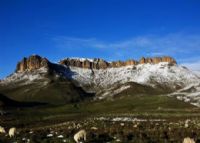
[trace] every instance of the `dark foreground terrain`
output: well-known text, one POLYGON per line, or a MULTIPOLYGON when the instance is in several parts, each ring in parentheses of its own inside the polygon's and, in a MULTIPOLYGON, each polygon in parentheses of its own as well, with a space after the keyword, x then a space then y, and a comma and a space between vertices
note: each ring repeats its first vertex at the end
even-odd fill
POLYGON ((61 106, 55 106, 45 105, 37 107, 21 108, 22 107, 10 108, 4 108, 5 114, 1 116, 0 125, 4 127, 7 132, 10 127, 17 127, 17 135, 13 138, 9 138, 7 134, 0 134, 0 142, 5 143, 17 142, 18 143, 24 143, 28 142, 33 143, 56 143, 67 142, 72 143, 74 142, 73 137, 75 133, 81 129, 85 129, 87 133, 87 142, 100 143, 108 142, 112 143, 116 142, 129 143, 127 142, 138 143, 181 143, 185 137, 192 137, 196 142, 200 142, 200 113, 199 109, 189 104, 178 101, 175 98, 163 96, 147 96, 137 95, 139 96, 124 97, 109 101, 85 102, 78 104, 69 104, 61 106))

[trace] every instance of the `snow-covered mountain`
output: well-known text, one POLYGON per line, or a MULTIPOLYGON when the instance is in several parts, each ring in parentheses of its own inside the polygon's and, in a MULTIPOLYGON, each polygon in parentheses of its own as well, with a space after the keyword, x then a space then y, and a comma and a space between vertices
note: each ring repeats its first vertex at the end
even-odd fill
POLYGON ((86 69, 74 67, 69 67, 70 71, 75 73, 71 75, 71 78, 77 81, 82 85, 92 84, 100 88, 106 88, 111 86, 117 83, 119 83, 123 84, 129 82, 135 82, 140 84, 147 85, 154 87, 158 85, 162 86, 169 87, 172 89, 175 89, 188 86, 189 85, 197 83, 199 79, 199 77, 195 74, 184 67, 178 65, 174 65, 172 66, 168 64, 170 63, 164 62, 160 62, 162 63, 154 64, 140 64, 132 66, 127 66, 118 68, 98 69, 100 70, 92 69, 86 69))
POLYGON ((39 57, 32 57, 24 60, 18 64, 16 72, 8 77, 4 79, 0 82, 0 86, 4 86, 9 85, 15 83, 21 83, 17 86, 29 84, 40 80, 40 83, 43 79, 44 85, 48 83, 48 80, 45 80, 47 78, 46 74, 52 74, 55 78, 55 79, 59 78, 68 79, 72 80, 75 85, 83 88, 87 92, 91 92, 96 94, 95 99, 102 99, 116 95, 125 90, 132 88, 140 87, 140 89, 143 87, 148 90, 136 90, 142 93, 148 94, 148 91, 152 90, 156 90, 163 91, 159 93, 165 94, 169 96, 174 96, 178 99, 186 102, 190 102, 194 105, 200 106, 200 78, 197 74, 182 66, 176 64, 172 64, 171 59, 163 61, 162 58, 156 58, 161 60, 158 62, 153 62, 153 59, 146 62, 136 62, 121 64, 123 66, 110 66, 111 62, 107 62, 103 60, 95 59, 90 59, 90 60, 81 58, 80 60, 77 58, 68 59, 67 64, 60 62, 56 64, 51 63, 46 59, 39 57), (95 68, 88 68, 87 63, 91 67, 93 67, 93 62, 96 62, 95 68), (36 66, 31 63, 36 63, 36 66), (104 66, 99 67, 100 64, 104 66), (82 68, 82 64, 84 65, 82 68))

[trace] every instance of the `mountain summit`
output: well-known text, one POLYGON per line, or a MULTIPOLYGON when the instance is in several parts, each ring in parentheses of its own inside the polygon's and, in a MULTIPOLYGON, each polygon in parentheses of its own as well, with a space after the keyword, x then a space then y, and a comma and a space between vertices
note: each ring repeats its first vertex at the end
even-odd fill
POLYGON ((168 96, 173 96, 179 99, 199 106, 200 104, 199 92, 200 78, 194 73, 186 68, 179 65, 177 63, 174 59, 168 56, 149 58, 142 58, 138 61, 136 60, 118 61, 108 62, 102 59, 97 58, 93 59, 81 58, 68 58, 61 60, 57 63, 52 63, 47 59, 37 55, 33 55, 27 58, 24 58, 17 64, 15 73, 12 74, 0 82, 0 92, 8 96, 13 99, 23 101, 37 101, 62 104, 70 102, 75 102, 86 99, 88 97, 93 100, 108 99, 115 97, 122 97, 126 92, 126 95, 147 95, 162 94, 168 96), (189 88, 195 89, 186 94, 184 89, 188 89, 189 88))

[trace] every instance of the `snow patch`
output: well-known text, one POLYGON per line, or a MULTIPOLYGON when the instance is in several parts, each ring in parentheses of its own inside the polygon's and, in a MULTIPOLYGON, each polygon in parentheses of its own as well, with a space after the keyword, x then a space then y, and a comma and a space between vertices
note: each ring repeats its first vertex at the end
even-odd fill
POLYGON ((172 97, 176 97, 177 99, 191 104, 195 106, 200 107, 200 85, 199 83, 197 84, 192 84, 182 89, 168 95, 168 96, 172 97), (192 89, 192 90, 189 89, 193 88, 192 89))
MULTIPOLYGON (((75 57, 72 57, 68 58, 64 58, 63 60, 67 59, 73 60, 77 60, 83 62, 87 60, 90 62, 94 62, 94 59, 88 58, 83 58, 75 57)), ((61 60, 61 61, 62 61, 62 60, 61 60)))
POLYGON ((126 85, 122 86, 119 88, 115 90, 111 89, 113 88, 107 90, 106 92, 99 96, 97 98, 101 100, 107 98, 107 97, 111 97, 118 94, 123 91, 131 87, 130 85, 126 85))
POLYGON ((97 118, 94 119, 98 120, 108 121, 117 122, 145 122, 149 121, 154 122, 163 122, 167 120, 163 119, 144 119, 133 117, 116 117, 112 118, 106 117, 101 117, 97 118))

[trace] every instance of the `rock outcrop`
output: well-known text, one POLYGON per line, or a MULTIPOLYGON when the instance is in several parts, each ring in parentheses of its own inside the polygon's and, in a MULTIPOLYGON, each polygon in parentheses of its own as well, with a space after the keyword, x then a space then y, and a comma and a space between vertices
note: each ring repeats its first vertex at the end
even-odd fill
POLYGON ((102 59, 95 59, 92 61, 86 60, 88 59, 83 60, 77 59, 72 59, 68 58, 60 61, 59 63, 63 65, 77 67, 83 68, 96 69, 100 69, 113 68, 125 66, 131 65, 144 64, 150 63, 151 64, 157 64, 161 62, 168 62, 168 63, 173 65, 177 63, 176 62, 173 58, 166 56, 164 57, 146 58, 142 57, 139 61, 133 60, 122 61, 118 61, 108 62, 102 59))
MULTIPOLYGON (((143 58, 145 57, 143 57, 138 61, 132 59, 125 61, 118 61, 108 62, 102 59, 96 58, 92 60, 86 59, 74 59, 68 58, 60 61, 59 64, 67 66, 77 67, 89 69, 99 69, 114 68, 132 65, 142 64, 146 64, 148 63, 153 64, 157 64, 161 62, 167 62, 171 64, 176 64, 176 62, 173 58, 165 56, 166 57, 143 58)), ((43 58, 37 55, 33 55, 27 58, 25 57, 17 64, 16 71, 17 72, 31 71, 43 67, 49 67, 49 66, 51 63, 45 58, 43 58)))
POLYGON ((147 64, 145 63, 157 64, 161 62, 167 62, 171 64, 177 64, 175 60, 171 57, 167 56, 163 56, 165 57, 158 57, 150 58, 146 58, 142 57, 139 61, 140 64, 147 64))
POLYGON ((50 62, 45 58, 43 58, 37 55, 33 55, 27 58, 25 57, 21 60, 23 61, 18 62, 16 69, 16 72, 33 71, 32 70, 38 69, 42 67, 48 67, 48 66, 50 62))
POLYGON ((61 60, 59 63, 63 65, 70 66, 78 67, 83 68, 98 69, 105 69, 109 67, 110 67, 110 63, 109 63, 102 59, 96 58, 92 61, 90 61, 87 59, 83 60, 83 61, 79 59, 74 59, 66 58, 68 59, 61 60))

